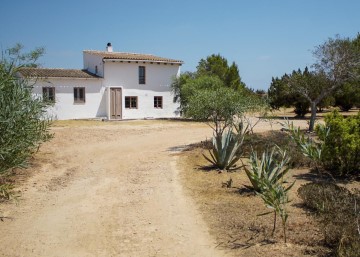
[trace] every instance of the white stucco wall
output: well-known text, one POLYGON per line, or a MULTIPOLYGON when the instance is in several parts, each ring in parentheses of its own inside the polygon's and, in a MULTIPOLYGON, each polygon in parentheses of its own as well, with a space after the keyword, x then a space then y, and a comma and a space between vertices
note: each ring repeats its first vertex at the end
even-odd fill
POLYGON ((84 52, 83 53, 83 69, 84 69, 98 76, 103 77, 104 77, 104 67, 103 63, 102 58, 101 56, 94 55, 84 52), (95 69, 96 65, 98 67, 98 71, 96 74, 96 67, 95 69))
POLYGON ((54 106, 50 107, 48 111, 49 115, 54 119, 62 120, 71 119, 82 119, 100 117, 106 117, 106 101, 105 88, 102 83, 102 79, 77 79, 63 78, 59 79, 53 78, 49 78, 45 80, 38 80, 34 87, 33 92, 36 97, 42 97, 42 87, 55 87, 55 102, 54 106), (85 87, 85 103, 74 103, 74 87, 85 87))
POLYGON ((179 104, 173 102, 173 95, 171 94, 170 87, 173 77, 178 75, 180 72, 180 65, 175 64, 171 65, 171 64, 143 62, 132 62, 106 61, 104 64, 105 75, 104 79, 104 83, 108 88, 113 87, 122 87, 122 119, 129 119, 154 118, 163 118, 178 117, 179 115, 178 110, 179 104), (138 96, 138 109, 125 109, 125 96, 138 96), (138 73, 138 66, 146 66, 146 84, 139 84, 138 73), (154 96, 163 96, 163 108, 161 109, 154 108, 154 96))

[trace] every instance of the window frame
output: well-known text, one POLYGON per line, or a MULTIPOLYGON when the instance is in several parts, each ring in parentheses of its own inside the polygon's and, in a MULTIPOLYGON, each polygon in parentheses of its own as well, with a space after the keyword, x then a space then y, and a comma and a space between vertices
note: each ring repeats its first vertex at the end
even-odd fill
POLYGON ((86 92, 85 87, 74 87, 73 94, 74 100, 74 104, 82 104, 86 103, 86 92), (81 96, 81 90, 83 90, 83 99, 81 96))
POLYGON ((141 84, 145 85, 146 83, 146 66, 138 66, 138 80, 139 84, 141 84))
POLYGON ((154 96, 154 108, 157 109, 163 109, 163 96, 154 96))
POLYGON ((55 87, 42 87, 42 97, 44 102, 55 102, 55 87), (49 92, 52 91, 52 93, 49 92))
POLYGON ((124 100, 125 108, 126 109, 138 109, 138 96, 125 96, 125 102, 124 100), (133 105, 134 102, 132 101, 135 100, 135 108, 133 105), (127 107, 127 100, 129 104, 127 107))

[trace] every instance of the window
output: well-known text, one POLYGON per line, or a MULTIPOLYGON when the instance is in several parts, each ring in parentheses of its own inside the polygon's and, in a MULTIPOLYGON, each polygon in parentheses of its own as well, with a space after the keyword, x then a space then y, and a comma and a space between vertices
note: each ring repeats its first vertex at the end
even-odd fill
POLYGON ((135 96, 126 96, 125 99, 125 108, 132 109, 137 109, 138 104, 137 106, 137 104, 138 100, 137 102, 138 98, 135 96))
POLYGON ((159 108, 159 109, 163 108, 163 97, 161 96, 154 96, 154 108, 159 108))
POLYGON ((83 87, 74 87, 74 103, 85 103, 85 88, 83 87))
POLYGON ((43 99, 44 101, 55 102, 55 88, 53 87, 43 87, 43 99))
POLYGON ((145 66, 139 66, 139 84, 145 84, 146 80, 144 79, 146 78, 145 75, 146 77, 145 72, 145 66))

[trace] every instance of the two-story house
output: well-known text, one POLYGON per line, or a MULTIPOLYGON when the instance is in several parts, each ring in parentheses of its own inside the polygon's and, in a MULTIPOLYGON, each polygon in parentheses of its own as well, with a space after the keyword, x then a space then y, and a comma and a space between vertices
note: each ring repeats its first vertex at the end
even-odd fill
POLYGON ((63 120, 70 119, 105 118, 110 120, 179 117, 178 103, 174 103, 170 87, 173 77, 180 75, 180 67, 183 63, 182 61, 145 54, 114 52, 109 42, 105 51, 83 50, 83 70, 67 69, 27 68, 21 68, 20 75, 34 81, 33 92, 36 97, 41 97, 45 100, 54 102, 53 106, 49 108, 49 114, 55 119, 63 120))

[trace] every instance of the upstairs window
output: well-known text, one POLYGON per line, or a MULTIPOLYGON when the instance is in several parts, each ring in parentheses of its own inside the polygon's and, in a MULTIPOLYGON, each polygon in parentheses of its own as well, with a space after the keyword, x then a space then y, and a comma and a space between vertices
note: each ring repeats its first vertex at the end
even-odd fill
POLYGON ((145 66, 139 66, 139 84, 145 84, 146 82, 146 73, 145 66))
POLYGON ((138 107, 138 98, 135 96, 126 96, 125 99, 125 108, 130 109, 137 109, 138 107))
POLYGON ((85 88, 83 87, 74 87, 74 103, 85 103, 85 88))
POLYGON ((159 109, 163 108, 163 97, 161 96, 154 96, 154 108, 158 108, 159 109))
POLYGON ((43 87, 43 101, 51 102, 55 102, 55 87, 43 87))

